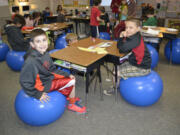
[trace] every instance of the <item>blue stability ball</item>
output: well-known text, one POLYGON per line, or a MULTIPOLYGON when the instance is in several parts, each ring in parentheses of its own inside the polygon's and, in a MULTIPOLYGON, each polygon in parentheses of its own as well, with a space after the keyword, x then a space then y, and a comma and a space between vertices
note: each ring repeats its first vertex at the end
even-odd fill
POLYGON ((153 104, 157 102, 160 98, 162 94, 163 90, 163 84, 162 80, 158 74, 154 71, 151 71, 151 73, 145 76, 135 77, 131 77, 126 80, 121 79, 120 82, 120 92, 122 96, 128 103, 138 106, 148 106, 153 104))
POLYGON ((0 61, 4 61, 9 50, 8 44, 7 46, 5 43, 1 43, 3 44, 0 44, 0 61))
POLYGON ((58 67, 58 70, 61 70, 68 73, 70 76, 71 72, 69 69, 68 69, 60 67, 58 67))
POLYGON ((49 124, 55 121, 61 117, 65 110, 66 104, 66 97, 57 91, 55 91, 48 93, 48 96, 50 96, 50 101, 42 103, 38 100, 32 97, 30 97, 26 94, 25 94, 24 90, 20 90, 16 97, 15 102, 15 110, 18 116, 23 122, 32 126, 41 126, 49 124))
POLYGON ((66 36, 65 34, 64 34, 60 36, 56 39, 55 44, 55 48, 58 49, 62 49, 66 47, 67 45, 66 38, 65 40, 66 36))
POLYGON ((52 49, 54 50, 50 50, 49 53, 50 54, 59 50, 61 49, 52 49))
POLYGON ((26 52, 21 52, 13 51, 9 51, 6 57, 6 61, 8 66, 13 70, 16 71, 20 71, 24 63, 24 58, 23 58, 26 52))
POLYGON ((101 32, 100 31, 99 36, 100 39, 109 40, 111 39, 109 33, 105 32, 101 32))
POLYGON ((155 48, 148 44, 147 43, 147 47, 150 53, 151 57, 151 69, 154 69, 157 65, 159 60, 159 56, 158 53, 155 48))
MULTIPOLYGON (((176 64, 180 64, 180 38, 178 38, 172 41, 172 63, 176 64)), ((169 62, 170 60, 170 42, 167 42, 169 43, 165 46, 164 53, 165 55, 169 62)))

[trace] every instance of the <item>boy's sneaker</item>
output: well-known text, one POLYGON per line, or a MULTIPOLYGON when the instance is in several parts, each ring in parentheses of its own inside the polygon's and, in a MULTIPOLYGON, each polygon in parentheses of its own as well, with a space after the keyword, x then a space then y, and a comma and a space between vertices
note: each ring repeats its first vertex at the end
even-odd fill
MULTIPOLYGON (((75 97, 75 103, 79 103, 77 104, 81 103, 82 100, 78 97, 75 97)), ((66 98, 69 102, 70 98, 69 97, 66 98)))
POLYGON ((67 108, 71 111, 76 112, 82 114, 86 113, 86 107, 84 106, 85 107, 81 107, 75 104, 69 104, 67 108))
POLYGON ((110 96, 114 94, 115 90, 114 92, 114 87, 112 85, 111 88, 109 90, 105 90, 103 91, 104 95, 110 96))

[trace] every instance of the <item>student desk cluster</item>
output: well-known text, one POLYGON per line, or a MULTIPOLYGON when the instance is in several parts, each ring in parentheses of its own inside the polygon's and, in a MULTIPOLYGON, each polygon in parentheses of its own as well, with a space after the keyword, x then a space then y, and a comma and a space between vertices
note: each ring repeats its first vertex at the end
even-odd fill
POLYGON ((176 38, 179 32, 177 29, 170 28, 164 27, 149 26, 145 26, 143 27, 141 32, 144 37, 144 41, 147 42, 158 43, 158 52, 159 50, 159 46, 160 48, 159 44, 161 40, 161 39, 165 38, 170 40, 170 62, 171 64, 172 56, 172 40, 176 38))
MULTIPOLYGON (((50 33, 50 37, 52 37, 54 41, 55 37, 56 36, 62 33, 61 31, 64 30, 68 29, 66 28, 71 28, 73 24, 72 22, 67 22, 65 23, 57 23, 45 24, 39 25, 33 29, 37 29, 39 28, 44 30, 45 31, 49 31, 50 33)), ((22 33, 26 35, 26 34, 30 34, 32 30, 32 29, 25 29, 27 30, 22 30, 22 33)))
POLYGON ((90 17, 88 16, 83 17, 79 16, 66 16, 66 19, 70 20, 74 22, 75 22, 76 28, 76 32, 77 36, 79 32, 78 31, 79 27, 80 29, 80 23, 84 23, 85 25, 85 33, 87 34, 88 33, 86 29, 87 25, 89 25, 90 21, 90 17))
MULTIPOLYGON (((96 39, 96 40, 94 43, 91 38, 87 38, 85 39, 79 40, 79 41, 66 48, 55 52, 51 54, 51 56, 54 60, 55 58, 55 64, 60 65, 58 66, 64 67, 71 70, 75 70, 79 72, 83 72, 85 74, 86 82, 86 87, 85 91, 86 93, 85 102, 87 106, 87 101, 89 89, 90 82, 91 83, 95 76, 98 76, 100 85, 100 89, 101 97, 102 99, 103 92, 102 94, 101 73, 100 66, 104 64, 105 61, 107 56, 110 56, 121 57, 125 54, 120 54, 117 48, 117 42, 115 41, 109 41, 100 39, 96 39), (95 48, 100 46, 98 45, 102 45, 107 43, 110 44, 109 46, 104 49, 106 53, 99 54, 96 52, 92 52, 88 50, 86 49, 88 48, 95 48), (97 69, 96 73, 94 73, 93 78, 92 76, 90 81, 90 73, 95 69, 97 69), (84 48, 85 50, 81 49, 84 48)), ((118 62, 116 63, 114 63, 116 67, 115 75, 116 85, 117 86, 117 68, 118 62)), ((116 94, 117 92, 117 87, 116 88, 116 94)))

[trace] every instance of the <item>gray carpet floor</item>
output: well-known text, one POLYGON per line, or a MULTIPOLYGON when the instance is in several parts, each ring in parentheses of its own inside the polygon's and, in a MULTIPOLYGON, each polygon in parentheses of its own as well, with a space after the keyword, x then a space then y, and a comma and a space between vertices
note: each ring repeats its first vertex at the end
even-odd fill
MULTIPOLYGON (((15 134, 20 135, 84 135, 180 135, 180 69, 178 65, 169 65, 164 56, 163 51, 164 46, 162 43, 161 47, 159 64, 155 71, 161 76, 164 85, 163 94, 159 101, 155 104, 151 106, 147 107, 137 107, 129 104, 121 98, 120 93, 118 97, 118 101, 116 104, 114 96, 105 96, 103 101, 100 100, 100 96, 98 88, 95 94, 92 89, 89 94, 88 106, 89 110, 88 117, 71 112, 66 110, 62 117, 53 123, 46 126, 40 127, 34 127, 24 124, 17 116, 14 109, 14 102, 16 95, 20 89, 19 78, 19 72, 15 72, 9 69, 6 62, 1 62, 0 65, 0 135, 11 135, 15 134)), ((81 97, 84 101, 85 95, 85 85, 83 77, 76 76, 77 78, 77 95, 81 97)), ((104 81, 107 77, 106 72, 102 66, 103 84, 103 89, 109 89, 112 83, 104 81)))

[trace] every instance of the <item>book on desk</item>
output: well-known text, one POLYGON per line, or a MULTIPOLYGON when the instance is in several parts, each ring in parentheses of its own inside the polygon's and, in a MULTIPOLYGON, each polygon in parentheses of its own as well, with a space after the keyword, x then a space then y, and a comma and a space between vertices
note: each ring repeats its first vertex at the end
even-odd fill
POLYGON ((55 59, 54 64, 68 69, 74 69, 79 71, 86 72, 87 70, 87 68, 76 64, 72 64, 66 61, 60 60, 56 60, 55 59))

